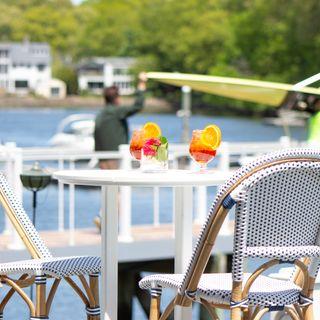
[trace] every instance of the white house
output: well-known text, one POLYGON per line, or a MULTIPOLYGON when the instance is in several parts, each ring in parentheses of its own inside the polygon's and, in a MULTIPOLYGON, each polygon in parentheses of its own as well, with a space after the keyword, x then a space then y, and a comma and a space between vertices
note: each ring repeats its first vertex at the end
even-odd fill
POLYGON ((35 93, 38 95, 48 98, 62 99, 66 97, 67 90, 66 89, 66 83, 61 80, 52 78, 45 82, 46 81, 44 81, 39 84, 36 88, 35 93))
POLYGON ((133 77, 130 73, 130 70, 133 66, 135 62, 135 58, 125 57, 107 57, 105 58, 97 57, 84 60, 78 65, 78 84, 80 91, 86 91, 97 94, 101 94, 103 88, 114 85, 118 87, 121 95, 129 95, 134 93, 133 77))
MULTIPOLYGON (((0 43, 0 89, 4 89, 6 92, 14 94, 26 94, 32 92, 38 93, 39 89, 38 88, 51 83, 52 78, 51 71, 51 59, 50 48, 47 43, 38 43, 25 41, 21 43, 15 43, 11 42, 5 43, 0 43)), ((54 95, 57 95, 54 89, 53 91, 54 95)), ((62 97, 62 92, 58 94, 62 97)))

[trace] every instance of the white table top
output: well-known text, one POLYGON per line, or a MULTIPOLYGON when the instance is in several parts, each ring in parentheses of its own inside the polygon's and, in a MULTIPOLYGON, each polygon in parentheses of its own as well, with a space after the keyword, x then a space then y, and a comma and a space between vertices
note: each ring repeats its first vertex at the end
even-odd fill
POLYGON ((188 170, 170 170, 160 173, 144 173, 137 169, 135 170, 63 170, 54 172, 53 177, 66 184, 72 184, 98 186, 109 185, 132 186, 210 186, 222 184, 231 175, 231 171, 223 171, 209 170, 204 173, 188 170))

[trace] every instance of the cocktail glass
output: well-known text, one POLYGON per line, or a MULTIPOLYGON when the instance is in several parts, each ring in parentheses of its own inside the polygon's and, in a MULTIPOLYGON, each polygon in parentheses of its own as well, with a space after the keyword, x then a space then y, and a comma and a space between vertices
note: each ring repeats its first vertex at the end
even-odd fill
POLYGON ((206 171, 207 165, 209 162, 213 160, 216 155, 216 150, 215 150, 211 147, 208 145, 204 144, 201 140, 201 135, 203 131, 204 130, 193 130, 189 148, 189 152, 193 160, 199 165, 200 169, 201 173, 202 172, 206 171))
POLYGON ((130 143, 130 152, 133 158, 139 161, 141 160, 141 151, 144 145, 145 140, 144 137, 144 133, 143 129, 136 129, 138 130, 134 130, 132 136, 130 143))
POLYGON ((164 172, 168 170, 168 149, 164 147, 160 146, 158 150, 154 155, 151 149, 144 147, 141 152, 142 156, 141 161, 141 170, 144 172, 164 172), (161 154, 160 159, 159 156, 159 151, 161 154))

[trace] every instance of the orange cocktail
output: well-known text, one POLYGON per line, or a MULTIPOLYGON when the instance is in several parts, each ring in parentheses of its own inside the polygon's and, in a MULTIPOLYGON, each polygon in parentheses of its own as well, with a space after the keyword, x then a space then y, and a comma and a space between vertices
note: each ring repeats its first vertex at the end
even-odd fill
POLYGON ((141 151, 143 147, 145 142, 144 133, 143 129, 138 129, 140 130, 134 130, 133 133, 130 144, 130 152, 133 157, 137 160, 141 160, 141 151))
POLYGON ((189 148, 189 152, 194 161, 200 165, 201 170, 205 169, 207 164, 216 156, 216 151, 220 144, 221 140, 221 133, 220 128, 215 125, 207 125, 204 130, 194 130, 192 136, 189 148))
POLYGON ((142 156, 141 151, 145 144, 148 139, 155 138, 159 138, 161 135, 161 130, 159 126, 155 123, 151 122, 147 122, 143 127, 143 128, 136 130, 133 131, 133 134, 130 143, 130 152, 131 154, 135 159, 140 161, 142 156))
POLYGON ((216 155, 216 150, 212 149, 210 146, 203 144, 200 138, 202 133, 202 130, 194 130, 192 136, 191 142, 190 143, 189 150, 190 154, 194 161, 196 161, 203 169, 216 155))

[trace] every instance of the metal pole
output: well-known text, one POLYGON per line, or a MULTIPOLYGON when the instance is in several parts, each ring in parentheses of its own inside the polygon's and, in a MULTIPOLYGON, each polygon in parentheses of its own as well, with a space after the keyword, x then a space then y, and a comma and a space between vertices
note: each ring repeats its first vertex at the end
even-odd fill
POLYGON ((32 193, 33 191, 33 202, 32 207, 33 205, 33 210, 32 221, 34 226, 36 226, 36 215, 37 199, 37 191, 33 190, 32 193))
POLYGON ((183 86, 181 90, 182 90, 182 108, 180 111, 180 115, 182 118, 183 123, 182 134, 182 142, 184 143, 188 143, 189 141, 190 123, 191 109, 191 88, 188 86, 183 86))
MULTIPOLYGON (((32 208, 33 208, 32 215, 32 222, 35 228, 36 226, 36 215, 37 199, 37 192, 36 190, 32 190, 33 195, 32 208)), ((33 300, 33 284, 31 284, 30 289, 30 298, 32 302, 33 300)))

